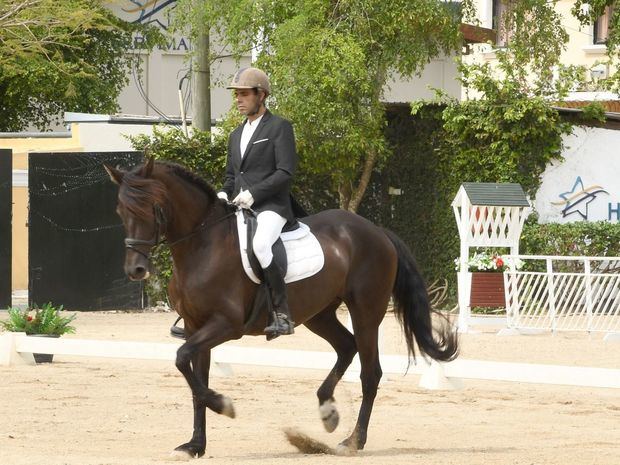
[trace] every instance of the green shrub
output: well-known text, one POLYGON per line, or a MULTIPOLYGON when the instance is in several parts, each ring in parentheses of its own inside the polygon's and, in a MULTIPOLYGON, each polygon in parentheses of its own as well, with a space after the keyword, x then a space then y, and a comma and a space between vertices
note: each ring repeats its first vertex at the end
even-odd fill
MULTIPOLYGON (((602 221, 596 222, 578 222, 562 224, 556 223, 537 224, 535 216, 525 224, 521 237, 520 246, 520 253, 526 255, 590 256, 601 257, 620 257, 620 224, 602 221)), ((580 270, 581 265, 577 262, 569 262, 563 263, 555 262, 554 268, 567 272, 580 270)), ((545 268, 541 263, 525 264, 524 270, 535 271, 541 271, 545 268)))
POLYGON ((69 324, 75 319, 76 315, 62 316, 60 313, 64 306, 56 307, 48 303, 39 308, 29 308, 22 310, 18 308, 9 308, 8 313, 9 319, 5 321, 0 322, 0 325, 4 330, 14 332, 24 332, 29 335, 37 334, 54 335, 60 335, 68 333, 75 333, 75 328, 69 324))

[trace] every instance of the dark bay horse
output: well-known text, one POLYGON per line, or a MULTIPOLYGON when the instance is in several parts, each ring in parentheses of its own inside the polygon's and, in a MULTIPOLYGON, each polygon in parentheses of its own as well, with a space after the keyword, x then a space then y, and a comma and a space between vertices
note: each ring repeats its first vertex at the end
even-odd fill
MULTIPOLYGON (((174 308, 184 318, 187 340, 178 350, 176 364, 192 390, 194 411, 193 435, 190 441, 176 448, 177 453, 194 457, 203 456, 206 446, 206 408, 233 418, 235 414, 231 399, 209 389, 210 349, 224 342, 247 335, 261 335, 266 324, 267 312, 252 325, 245 325, 258 288, 246 275, 242 267, 234 214, 226 202, 217 198, 211 186, 179 165, 150 161, 128 172, 105 166, 111 178, 119 187, 117 212, 123 220, 127 237, 125 272, 133 281, 148 278, 150 249, 164 237, 171 248, 174 267, 169 293, 174 308)), ((422 354, 441 361, 451 360, 457 356, 457 336, 446 324, 434 327, 426 287, 408 248, 394 233, 378 227, 361 217, 343 210, 330 210, 304 218, 321 244, 325 257, 324 268, 316 275, 287 285, 288 300, 294 321, 305 326, 328 342, 337 353, 337 362, 317 391, 320 414, 326 429, 331 432, 337 427, 339 419, 333 396, 336 385, 358 352, 361 364, 362 401, 356 425, 351 434, 339 446, 346 452, 362 449, 366 443, 369 420, 382 373, 378 351, 378 328, 386 312, 390 296, 394 297, 394 311, 401 324, 410 355, 414 356, 414 340, 422 354), (337 319, 336 310, 343 301, 347 305, 353 326, 353 334, 337 319)))

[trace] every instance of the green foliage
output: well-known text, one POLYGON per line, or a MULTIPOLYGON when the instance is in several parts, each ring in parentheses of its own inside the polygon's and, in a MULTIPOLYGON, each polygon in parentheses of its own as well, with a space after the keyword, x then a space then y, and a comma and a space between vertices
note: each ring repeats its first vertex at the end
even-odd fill
POLYGON ((595 256, 620 257, 620 224, 602 221, 596 222, 578 222, 562 224, 556 223, 539 224, 534 221, 528 221, 523 230, 520 243, 520 250, 522 254, 537 255, 595 256))
POLYGON ((128 70, 139 62, 139 56, 127 53, 132 47, 132 34, 140 30, 150 44, 162 38, 154 29, 121 21, 101 2, 94 0, 8 0, 0 3, 0 115, 0 131, 19 131, 30 125, 45 129, 65 111, 96 112, 109 113, 117 111, 116 99, 127 83, 128 70))
POLYGON ((0 325, 5 331, 18 332, 24 332, 29 335, 37 334, 54 335, 60 335, 68 333, 75 333, 75 328, 69 324, 75 319, 76 315, 63 316, 59 313, 63 310, 63 306, 55 307, 51 303, 47 303, 40 308, 27 309, 21 310, 18 308, 9 308, 8 313, 9 319, 5 321, 1 321, 0 325))
POLYGON ((485 92, 483 99, 449 103, 443 113, 445 140, 440 154, 446 172, 456 174, 445 179, 455 193, 461 182, 515 182, 521 184, 527 193, 534 194, 540 183, 540 178, 550 160, 561 159, 562 135, 571 132, 571 126, 561 120, 557 111, 542 97, 529 96, 512 81, 501 81, 479 74, 477 83, 485 92))
POLYGON ((583 120, 594 120, 603 123, 606 121, 605 113, 606 111, 604 106, 600 102, 591 102, 582 108, 582 112, 581 116, 583 120))
MULTIPOLYGON (((196 130, 192 130, 188 137, 180 128, 166 127, 155 127, 152 136, 142 135, 128 137, 134 149, 144 151, 146 156, 151 156, 158 160, 168 161, 180 164, 202 177, 217 188, 223 181, 226 162, 226 153, 227 147, 226 136, 230 131, 226 129, 235 124, 234 118, 225 123, 222 130, 212 137, 211 133, 196 130)), ((150 302, 167 301, 167 288, 172 275, 172 261, 169 247, 165 244, 161 244, 154 249, 151 255, 151 263, 154 268, 150 278, 146 283, 146 291, 150 302)))
POLYGON ((557 10, 558 0, 520 0, 510 2, 503 17, 503 23, 499 26, 502 31, 510 31, 508 47, 497 51, 498 68, 504 81, 515 83, 523 90, 535 95, 557 95, 559 79, 554 79, 553 71, 560 65, 560 57, 568 42, 569 37, 563 25, 562 16, 557 10))
POLYGON ((334 2, 330 0, 242 0, 235 2, 179 0, 175 11, 177 28, 191 28, 193 33, 207 29, 216 35, 238 56, 253 48, 259 51, 257 64, 271 76, 274 96, 271 106, 276 112, 291 120, 295 126, 302 171, 330 179, 332 191, 339 191, 341 207, 356 210, 366 188, 366 182, 375 165, 383 163, 390 154, 384 136, 385 118, 381 100, 386 83, 397 74, 408 78, 422 71, 431 58, 443 53, 450 53, 460 47, 458 28, 461 16, 453 4, 427 0, 350 0, 334 2))

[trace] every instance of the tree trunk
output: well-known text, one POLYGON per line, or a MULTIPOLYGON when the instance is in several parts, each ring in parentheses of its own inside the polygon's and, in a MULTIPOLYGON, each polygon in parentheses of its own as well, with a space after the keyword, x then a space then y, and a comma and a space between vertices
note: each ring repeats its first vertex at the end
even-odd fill
POLYGON ((352 212, 356 213, 365 193, 370 181, 371 175, 377 160, 378 153, 374 150, 367 154, 361 176, 357 187, 351 197, 347 209, 352 212))
POLYGON ((195 75, 195 95, 193 109, 193 127, 203 131, 211 131, 211 100, 210 89, 211 85, 210 72, 210 44, 209 31, 201 31, 197 39, 197 51, 194 65, 196 70, 195 75))
POLYGON ((345 180, 341 182, 338 188, 339 198, 339 206, 341 209, 348 210, 351 199, 352 192, 352 188, 349 182, 345 180))

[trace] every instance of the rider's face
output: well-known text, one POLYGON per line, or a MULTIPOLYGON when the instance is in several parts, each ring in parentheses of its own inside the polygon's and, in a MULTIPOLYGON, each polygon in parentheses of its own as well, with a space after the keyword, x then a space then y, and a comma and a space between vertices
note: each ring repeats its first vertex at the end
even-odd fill
POLYGON ((235 98, 238 110, 243 116, 252 116, 258 113, 261 107, 263 95, 262 91, 257 91, 253 89, 235 89, 235 98))

